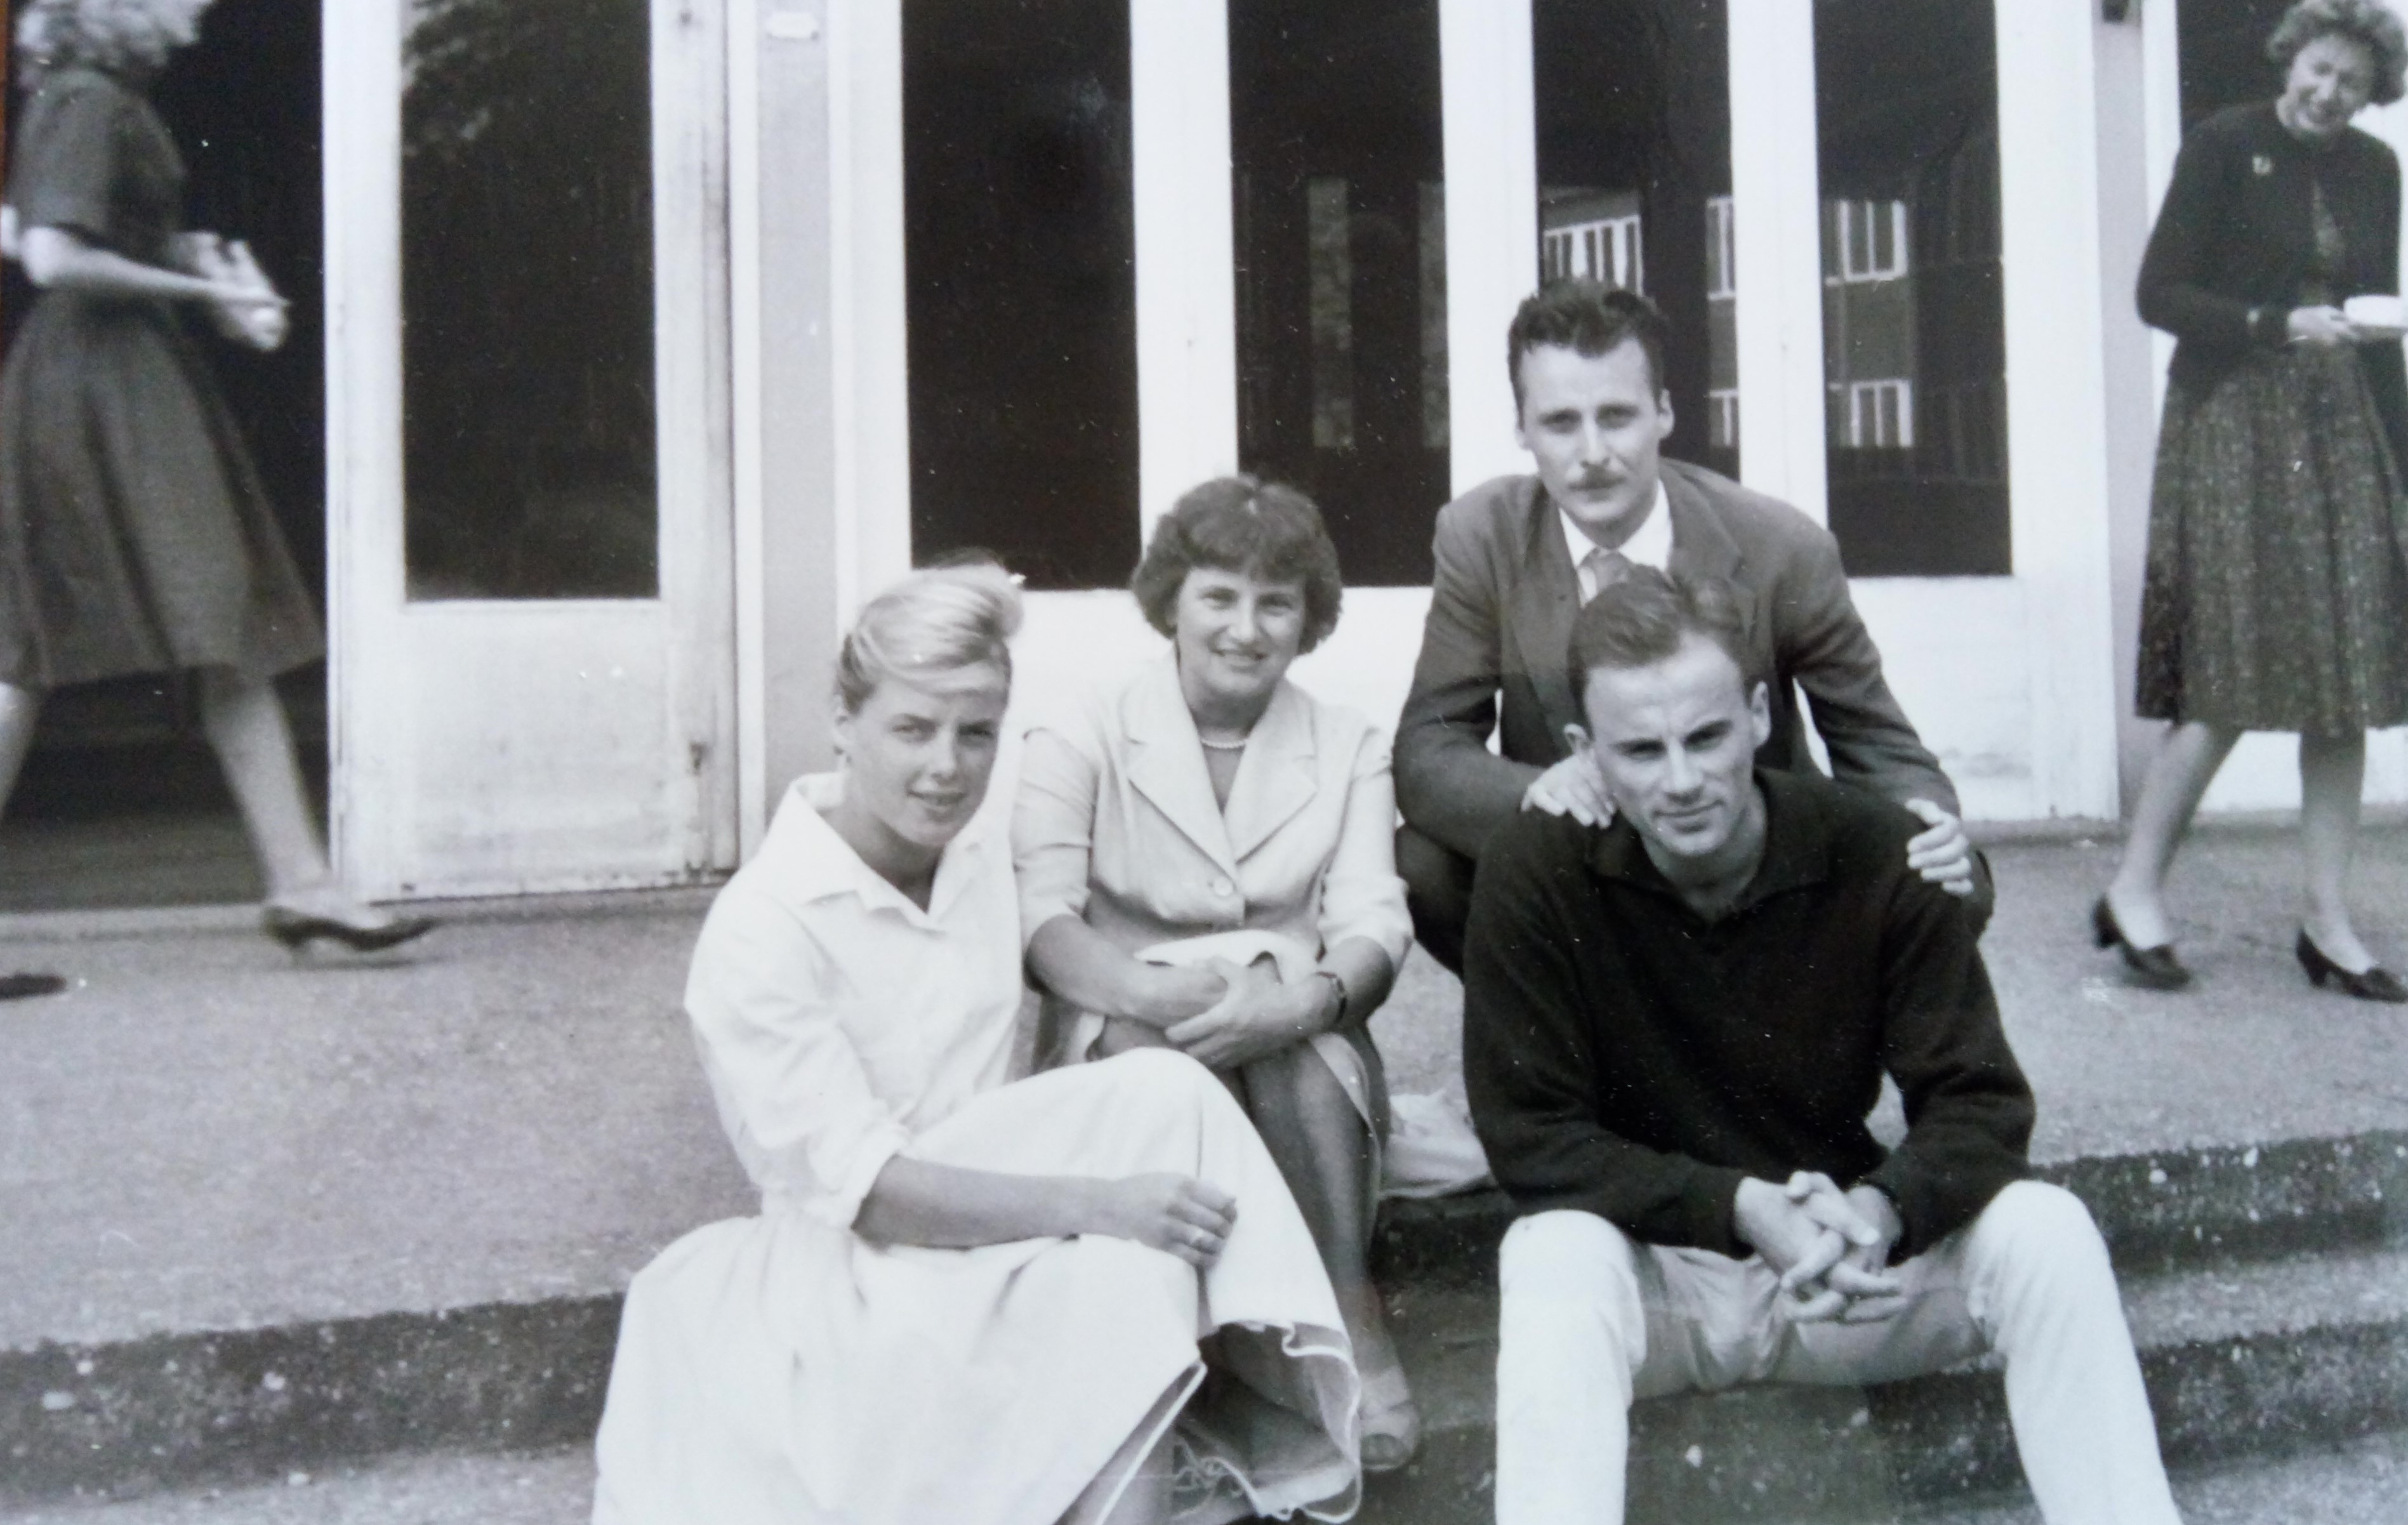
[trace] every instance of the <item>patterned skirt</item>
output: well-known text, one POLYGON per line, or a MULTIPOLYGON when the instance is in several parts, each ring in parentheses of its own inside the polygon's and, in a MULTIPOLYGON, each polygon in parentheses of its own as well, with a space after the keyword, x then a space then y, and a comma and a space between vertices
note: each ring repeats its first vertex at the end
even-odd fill
POLYGON ((2408 722, 2408 505, 2358 360, 2349 349, 2301 347, 2255 353, 2207 389, 2170 388, 2157 462, 2141 620, 2136 708, 2141 717, 2337 737, 2408 722))

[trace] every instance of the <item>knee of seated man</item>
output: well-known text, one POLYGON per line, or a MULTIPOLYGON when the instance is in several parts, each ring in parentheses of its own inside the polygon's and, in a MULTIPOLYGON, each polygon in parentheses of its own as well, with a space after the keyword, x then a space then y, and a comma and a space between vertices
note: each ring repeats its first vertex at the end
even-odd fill
POLYGON ((1602 1217, 1584 1211, 1562 1208, 1521 1217, 1508 1231, 1498 1251, 1501 1293, 1517 1300, 1581 1302, 1637 1296, 1637 1246, 1626 1233, 1602 1217))
POLYGON ((2018 1263, 2071 1268, 2091 1264, 2105 1266, 2107 1256, 2103 1240, 2086 1205, 2070 1190, 2047 1182, 2022 1179, 2005 1186, 1977 1218, 1972 1228, 1978 1247, 2018 1263))

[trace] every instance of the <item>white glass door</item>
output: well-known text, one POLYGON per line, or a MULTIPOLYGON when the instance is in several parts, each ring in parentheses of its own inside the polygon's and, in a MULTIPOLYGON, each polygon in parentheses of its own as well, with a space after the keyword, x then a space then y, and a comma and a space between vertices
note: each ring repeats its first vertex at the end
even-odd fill
POLYGON ((681 882, 732 867, 735 850, 731 575, 726 441, 724 39, 716 0, 654 0, 649 8, 596 0, 346 0, 326 9, 330 477, 335 842, 342 873, 358 891, 385 897, 505 893, 681 882))

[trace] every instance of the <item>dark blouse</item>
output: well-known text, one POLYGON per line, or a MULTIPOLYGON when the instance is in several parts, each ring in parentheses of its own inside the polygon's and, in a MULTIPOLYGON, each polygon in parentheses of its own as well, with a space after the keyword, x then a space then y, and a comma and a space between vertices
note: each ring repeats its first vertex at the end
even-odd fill
POLYGON ((41 74, 25 102, 7 195, 24 228, 58 227, 127 258, 156 265, 171 264, 171 239, 180 225, 184 168, 171 135, 142 93, 108 75, 83 67, 41 74))
MULTIPOLYGON (((2186 136, 2143 264, 2137 295, 2143 321, 2178 337, 2170 378, 2186 390, 2205 391, 2253 348, 2285 344, 2288 310, 2321 296, 2337 305, 2353 294, 2399 292, 2401 178, 2397 159, 2386 145, 2354 127, 2321 148, 2305 143, 2283 127, 2271 102, 2229 108, 2203 121, 2186 136), (2315 203, 2321 198, 2339 235, 2339 260, 2320 268, 2315 203)), ((2372 344, 2358 349, 2396 455, 2408 460, 2408 374, 2399 344, 2372 344)))

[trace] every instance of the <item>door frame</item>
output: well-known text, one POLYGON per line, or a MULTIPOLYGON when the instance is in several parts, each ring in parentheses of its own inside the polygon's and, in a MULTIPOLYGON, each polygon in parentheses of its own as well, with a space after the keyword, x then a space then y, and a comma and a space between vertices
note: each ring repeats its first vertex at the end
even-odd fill
MULTIPOLYGON (((325 0, 324 33, 331 837, 337 875, 358 893, 387 898, 636 887, 706 878, 735 866, 737 848, 735 650, 728 289, 726 59, 721 0, 650 0, 660 591, 653 599, 408 601, 406 589, 401 247, 403 43, 407 0, 325 0), (458 701, 437 690, 471 676, 427 671, 434 653, 493 653, 490 688, 551 698, 509 670, 512 649, 556 655, 563 681, 595 685, 566 706, 609 711, 624 677, 662 712, 657 801, 620 801, 613 810, 657 811, 643 834, 568 819, 549 823, 550 846, 514 851, 514 837, 535 843, 546 829, 512 814, 531 803, 498 786, 490 797, 439 802, 455 820, 488 827, 494 849, 446 857, 426 798, 431 770, 421 719, 458 701)), ((538 759, 543 767, 573 777, 580 757, 538 759)), ((507 715, 482 739, 513 742, 507 715)))

